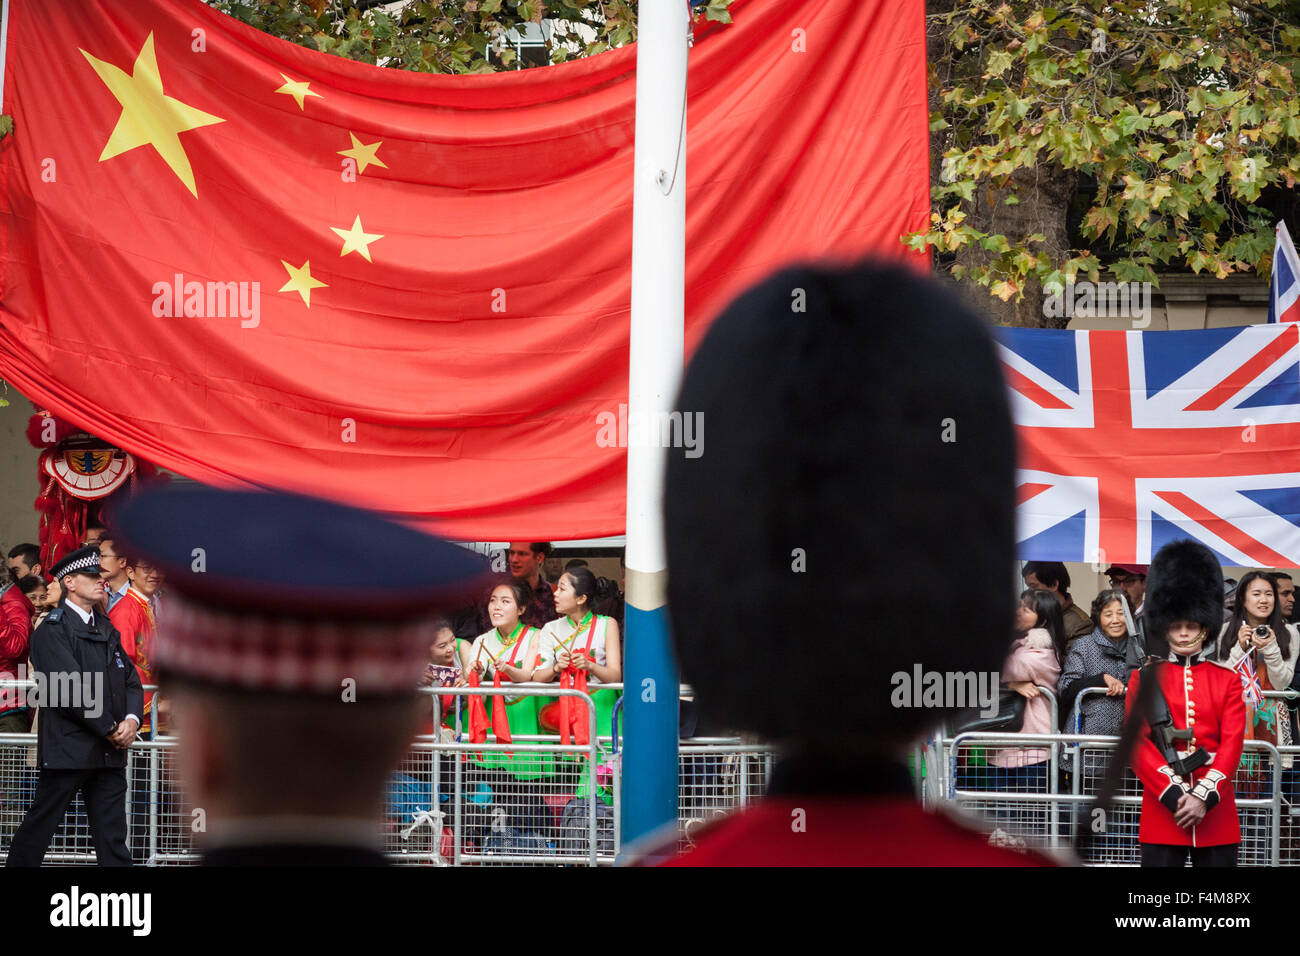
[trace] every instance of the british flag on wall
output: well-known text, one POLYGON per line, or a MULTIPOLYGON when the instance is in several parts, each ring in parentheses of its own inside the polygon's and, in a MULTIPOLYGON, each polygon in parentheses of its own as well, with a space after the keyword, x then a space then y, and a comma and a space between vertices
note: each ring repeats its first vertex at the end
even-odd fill
POLYGON ((997 333, 1019 439, 1017 537, 1022 559, 1147 563, 1164 542, 1192 536, 1215 551, 1225 566, 1300 567, 1300 324, 1286 323, 1235 328, 1186 331, 1072 331, 1001 329, 997 333))

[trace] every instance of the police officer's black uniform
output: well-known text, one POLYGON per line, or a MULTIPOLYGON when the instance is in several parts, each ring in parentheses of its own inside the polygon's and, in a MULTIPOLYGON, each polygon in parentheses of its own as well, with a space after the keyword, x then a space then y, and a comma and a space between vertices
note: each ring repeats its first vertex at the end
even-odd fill
MULTIPOLYGON (((40 771, 34 800, 13 840, 7 859, 8 866, 39 866, 52 837, 78 790, 82 791, 99 865, 131 865, 127 848, 125 810, 127 750, 117 748, 107 739, 123 718, 143 713, 143 693, 138 673, 123 650, 119 633, 106 616, 94 611, 88 624, 66 603, 52 611, 32 635, 30 656, 33 671, 44 676, 51 691, 61 675, 78 674, 82 692, 80 706, 49 706, 78 703, 70 700, 40 701, 38 724, 38 763, 40 771), (89 717, 87 694, 97 674, 103 675, 97 715, 89 717)), ((73 573, 98 573, 98 552, 94 546, 75 551, 53 568, 56 578, 73 573)))

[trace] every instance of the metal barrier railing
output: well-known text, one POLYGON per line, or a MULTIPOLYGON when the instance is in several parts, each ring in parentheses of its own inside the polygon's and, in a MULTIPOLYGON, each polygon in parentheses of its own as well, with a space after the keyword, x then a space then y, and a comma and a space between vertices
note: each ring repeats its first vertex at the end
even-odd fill
MULTIPOLYGON (((1105 689, 1097 687, 1090 687, 1082 689, 1077 696, 1069 714, 1066 723, 1057 725, 1074 733, 1080 732, 1083 705, 1089 699, 1103 698, 1107 696, 1105 689)), ((1291 701, 1300 700, 1300 692, 1292 690, 1272 690, 1264 692, 1264 698, 1291 701)))
MULTIPOLYGON (((419 688, 430 700, 436 734, 417 736, 390 783, 382 834, 384 852, 395 862, 431 864, 612 864, 620 848, 621 760, 618 726, 596 728, 597 710, 590 696, 554 685, 511 684, 501 688, 419 688), (597 730, 586 745, 560 745, 558 735, 514 735, 511 743, 469 742, 462 726, 444 740, 438 709, 443 696, 491 698, 495 696, 569 698, 586 710, 589 727, 597 730), (525 819, 538 820, 535 832, 526 831, 525 819), (601 766, 601 756, 608 751, 613 759, 601 766)), ((133 744, 128 753, 128 840, 135 861, 154 865, 187 864, 200 859, 192 843, 194 822, 176 766, 177 736, 156 734, 133 744)), ((685 832, 702 818, 700 794, 707 791, 711 813, 745 806, 763 791, 774 758, 770 748, 729 738, 703 738, 682 743, 682 827, 685 832)), ((35 789, 35 733, 0 735, 0 858, 4 855, 35 789)), ((66 814, 45 858, 48 863, 94 863, 84 808, 79 797, 66 814)), ((591 690, 621 690, 621 685, 599 685, 591 690)), ((33 681, 5 681, 7 685, 35 686, 33 681)))
MULTIPOLYGON (((554 685, 511 685, 501 688, 422 688, 435 715, 440 696, 576 697, 595 732, 587 745, 561 745, 556 735, 516 735, 511 744, 467 742, 462 727, 450 741, 428 735, 416 738, 390 789, 383 850, 396 862, 433 864, 609 864, 621 848, 621 739, 617 708, 607 736, 596 725, 596 708, 590 696, 554 685), (545 842, 516 824, 541 802, 551 816, 538 827, 552 838, 545 842), (514 774, 502 756, 509 755, 517 769, 531 760, 539 765, 514 774), (608 776, 599 781, 600 758, 609 751, 608 776), (600 790, 608 791, 611 803, 605 805, 600 790)), ((1090 803, 1118 738, 1099 734, 945 733, 941 730, 917 752, 916 779, 928 804, 941 800, 972 808, 989 805, 992 823, 1015 838, 1054 848, 1070 844, 1079 808, 1090 803), (1032 790, 961 786, 979 778, 958 772, 974 747, 997 751, 1036 749, 1048 749, 1041 783, 1032 790)), ((131 850, 137 861, 161 865, 197 861, 183 787, 175 768, 176 736, 156 735, 131 746, 128 773, 131 850)), ((723 813, 746 807, 763 793, 776 755, 771 746, 730 737, 685 739, 679 746, 679 823, 688 842, 694 828, 723 813)), ((1246 753, 1256 755, 1260 765, 1237 779, 1245 864, 1300 864, 1300 809, 1295 780, 1300 773, 1284 766, 1300 749, 1247 740, 1246 753)), ((35 734, 0 735, 0 851, 5 851, 35 785, 35 734)), ((1132 777, 1116 798, 1109 827, 1090 863, 1136 863, 1139 792, 1132 777)), ((93 863, 84 811, 76 801, 46 855, 47 862, 93 863)), ((1040 687, 1056 715, 1058 700, 1050 688, 1040 687)), ((1296 699, 1296 692, 1272 691, 1267 697, 1296 699)), ((34 686, 34 682, 3 681, 0 686, 34 686)), ((612 683, 591 689, 622 690, 612 683)))
MULTIPOLYGON (((930 806, 937 799, 948 799, 945 787, 946 776, 940 773, 937 784, 931 783, 932 777, 928 772, 930 765, 946 767, 946 752, 954 736, 945 722, 931 736, 928 741, 917 746, 913 753, 914 767, 914 781, 916 785, 918 799, 925 805, 930 806)), ((1035 685, 1040 694, 1046 698, 1049 705, 1051 728, 1059 727, 1058 699, 1054 689, 1043 685, 1035 685)), ((1051 759, 1056 759, 1055 745, 1052 747, 1051 759)))
MULTIPOLYGON (((1091 825, 1101 836, 1094 841, 1093 863, 1136 863, 1138 858, 1137 821, 1141 799, 1140 786, 1131 772, 1113 801, 1112 819, 1079 821, 1078 808, 1096 802, 1096 790, 1119 738, 1071 734, 1019 734, 967 732, 951 740, 948 799, 967 810, 984 811, 987 821, 1018 841, 1057 849, 1072 844, 1074 825, 1091 825), (997 783, 1016 778, 985 774, 963 763, 963 749, 973 745, 1003 747, 1010 744, 1053 743, 1074 749, 1075 758, 1069 791, 1063 793, 1055 774, 1042 776, 1053 784, 1028 790, 973 786, 984 779, 997 783), (1086 755, 1088 750, 1106 751, 1106 759, 1087 761, 1086 755), (1061 827, 1063 816, 1070 826, 1061 827)), ((1265 741, 1246 740, 1245 753, 1260 755, 1259 765, 1253 770, 1239 769, 1233 782, 1237 807, 1242 819, 1242 853, 1240 861, 1243 865, 1280 865, 1283 829, 1291 833, 1290 817, 1283 821, 1282 750, 1265 741), (1267 787, 1268 796, 1250 796, 1262 786, 1267 787)), ((1287 747, 1285 753, 1300 753, 1300 747, 1287 747)))

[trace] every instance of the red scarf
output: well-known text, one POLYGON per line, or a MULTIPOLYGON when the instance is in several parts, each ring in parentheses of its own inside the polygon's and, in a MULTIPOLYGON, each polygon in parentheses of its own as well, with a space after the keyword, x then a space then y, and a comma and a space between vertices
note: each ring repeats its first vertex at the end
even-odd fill
MULTIPOLYGON (((471 695, 469 701, 469 738, 471 743, 481 743, 486 741, 486 731, 489 723, 482 695, 471 695)), ((478 688, 480 684, 479 674, 471 668, 467 678, 468 685, 472 688, 478 688)))
MULTIPOLYGON (((587 746, 590 741, 587 709, 583 706, 570 706, 575 702, 569 696, 559 696, 559 729, 560 743, 568 745, 571 728, 573 742, 580 746, 587 746)), ((588 685, 586 670, 573 667, 572 663, 561 671, 560 682, 561 689, 574 689, 586 694, 588 685)), ((578 654, 588 657, 599 617, 593 613, 587 626, 588 632, 587 642, 584 649, 571 651, 571 661, 578 654)), ((575 632, 575 636, 581 632, 582 625, 575 632)))
MULTIPOLYGON (((504 695, 492 695, 492 712, 490 724, 497 743, 513 743, 508 719, 507 704, 504 695)), ((486 741, 486 733, 489 723, 482 695, 472 695, 470 699, 470 743, 481 743, 486 741)), ((530 628, 522 623, 516 626, 517 637, 513 644, 511 656, 507 664, 514 666, 520 648, 528 639, 530 628)), ((502 687, 502 672, 499 666, 493 668, 494 674, 493 686, 496 690, 502 687)), ((479 676, 471 667, 467 681, 471 687, 480 687, 479 676)))

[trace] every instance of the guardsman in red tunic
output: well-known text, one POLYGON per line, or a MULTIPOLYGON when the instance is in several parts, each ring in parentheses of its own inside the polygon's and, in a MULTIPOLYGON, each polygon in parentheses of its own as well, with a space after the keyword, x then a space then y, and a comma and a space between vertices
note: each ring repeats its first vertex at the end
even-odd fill
POLYGON ((1143 866, 1183 866, 1189 849, 1195 866, 1233 866, 1241 838, 1232 782, 1242 755, 1246 715, 1241 678, 1224 664, 1199 658, 1208 634, 1216 634, 1221 624, 1222 573, 1212 553, 1201 544, 1186 540, 1169 543, 1156 556, 1149 571, 1146 610, 1149 649, 1158 656, 1168 655, 1132 677, 1126 696, 1126 710, 1131 714, 1138 705, 1141 682, 1154 673, 1164 700, 1151 694, 1139 739, 1131 755, 1131 765, 1143 783, 1143 801, 1139 834, 1143 866), (1159 724, 1168 723, 1162 735, 1159 724))
POLYGON ((712 325, 688 366, 676 409, 709 424, 707 453, 669 452, 664 500, 668 606, 682 676, 693 686, 702 720, 784 744, 766 796, 757 805, 694 834, 695 849, 673 861, 676 865, 1047 865, 1048 857, 990 845, 989 838, 951 816, 923 810, 901 754, 961 701, 899 699, 897 679, 915 672, 995 676, 1013 638, 1013 601, 1006 574, 1014 565, 1014 437, 997 351, 985 324, 934 283, 910 269, 863 266, 799 267, 777 274, 741 295, 712 325), (958 566, 964 573, 933 582, 958 566))

